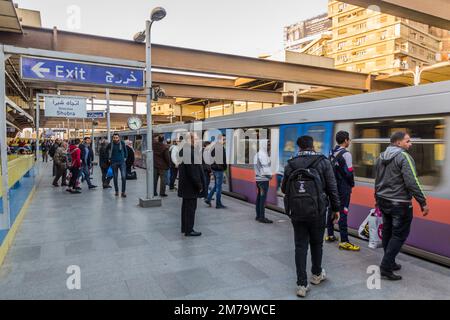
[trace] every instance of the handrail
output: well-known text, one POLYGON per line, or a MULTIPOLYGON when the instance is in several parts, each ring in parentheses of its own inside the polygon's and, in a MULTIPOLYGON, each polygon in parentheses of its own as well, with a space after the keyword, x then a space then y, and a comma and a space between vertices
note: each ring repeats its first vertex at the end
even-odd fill
MULTIPOLYGON (((8 185, 10 189, 13 186, 33 167, 35 163, 34 159, 34 155, 24 155, 19 157, 8 162, 8 185)), ((0 183, 0 197, 2 193, 2 187, 0 183)), ((1 172, 0 175, 1 177, 1 172)))

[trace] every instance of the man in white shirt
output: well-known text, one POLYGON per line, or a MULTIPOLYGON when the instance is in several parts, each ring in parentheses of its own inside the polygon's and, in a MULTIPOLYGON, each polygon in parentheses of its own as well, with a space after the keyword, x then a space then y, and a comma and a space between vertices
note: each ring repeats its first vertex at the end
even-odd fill
POLYGON ((270 140, 260 140, 260 147, 258 153, 255 155, 254 160, 255 177, 257 189, 258 190, 256 202, 256 216, 255 220, 261 223, 274 223, 265 217, 265 205, 269 188, 270 181, 272 178, 271 161, 268 152, 270 148, 270 140))

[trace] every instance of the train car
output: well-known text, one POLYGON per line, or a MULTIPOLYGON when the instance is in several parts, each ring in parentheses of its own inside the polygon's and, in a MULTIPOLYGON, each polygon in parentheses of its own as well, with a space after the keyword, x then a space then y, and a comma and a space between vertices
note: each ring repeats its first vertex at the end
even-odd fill
MULTIPOLYGON (((227 134, 227 156, 230 164, 228 172, 228 189, 231 194, 250 202, 255 203, 256 193, 253 166, 242 160, 248 160, 251 146, 251 137, 242 134, 242 130, 252 129, 257 132, 263 129, 268 130, 271 143, 271 153, 277 174, 272 179, 268 196, 268 207, 283 212, 282 194, 279 189, 284 167, 287 160, 298 152, 295 143, 298 136, 305 134, 314 136, 316 150, 327 155, 333 146, 335 133, 341 130, 350 132, 352 139, 351 151, 354 159, 354 166, 357 184, 353 191, 348 223, 351 232, 355 233, 374 205, 374 164, 377 157, 389 144, 389 138, 392 133, 399 130, 407 130, 413 138, 413 147, 410 152, 416 162, 419 178, 425 187, 431 212, 429 216, 423 217, 416 202, 411 232, 403 251, 440 263, 450 266, 450 129, 450 81, 438 83, 305 103, 208 119, 201 122, 202 130, 220 129, 227 134), (239 149, 244 144, 245 150, 239 149)), ((194 124, 174 124, 157 126, 155 132, 167 134, 179 129, 194 130, 194 124)))

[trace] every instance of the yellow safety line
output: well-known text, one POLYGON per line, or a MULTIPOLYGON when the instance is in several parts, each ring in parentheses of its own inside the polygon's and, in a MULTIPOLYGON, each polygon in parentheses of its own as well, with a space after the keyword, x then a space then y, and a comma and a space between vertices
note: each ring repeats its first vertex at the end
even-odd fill
POLYGON ((15 236, 26 214, 28 207, 31 202, 36 190, 36 184, 31 191, 28 197, 20 211, 13 225, 7 234, 0 248, 0 267, 1 267, 8 252, 15 238, 15 236))

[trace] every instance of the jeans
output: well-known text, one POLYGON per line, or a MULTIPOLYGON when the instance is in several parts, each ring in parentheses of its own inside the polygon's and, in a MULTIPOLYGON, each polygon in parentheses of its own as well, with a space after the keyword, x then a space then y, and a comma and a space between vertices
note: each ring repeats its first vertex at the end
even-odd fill
MULTIPOLYGON (((341 205, 340 210, 340 218, 338 223, 339 227, 340 235, 340 242, 349 242, 348 233, 348 225, 347 223, 350 203, 351 197, 351 193, 344 193, 343 191, 340 195, 340 201, 341 205)), ((333 212, 329 212, 327 224, 327 232, 328 236, 334 236, 334 228, 332 216, 333 212)))
POLYGON ((91 182, 90 174, 90 170, 88 166, 89 165, 83 164, 82 167, 82 172, 84 175, 84 177, 89 187, 93 186, 93 184, 91 182))
POLYGON ((112 163, 113 175, 114 184, 115 192, 119 192, 118 181, 118 172, 120 168, 121 180, 121 192, 124 193, 126 192, 126 166, 125 162, 120 162, 115 163, 112 163))
POLYGON ((173 190, 175 188, 175 184, 178 174, 178 168, 174 167, 171 167, 170 170, 170 179, 169 186, 170 190, 173 190))
POLYGON ((213 173, 215 180, 214 186, 213 188, 210 192, 207 199, 208 202, 212 202, 211 201, 214 195, 214 193, 217 193, 216 198, 216 206, 221 206, 222 204, 221 199, 222 191, 222 187, 224 175, 224 171, 213 171, 213 173))
POLYGON ((165 195, 166 193, 166 178, 167 170, 160 169, 154 168, 154 196, 156 196, 158 195, 156 190, 157 190, 158 179, 160 179, 160 195, 165 195))
POLYGON ((258 191, 257 190, 256 209, 256 218, 260 219, 264 219, 265 217, 265 203, 267 198, 267 194, 269 189, 269 181, 257 181, 256 183, 258 191))
POLYGON ((392 271, 393 265, 394 267, 396 257, 400 251, 402 246, 409 235, 411 225, 413 218, 413 207, 411 203, 396 203, 382 199, 377 199, 377 203, 382 213, 383 217, 382 242, 384 250, 384 255, 381 264, 381 269, 388 271, 392 271))
POLYGON ((325 230, 324 223, 312 222, 292 222, 294 230, 295 246, 295 259, 297 274, 297 285, 306 287, 308 283, 307 278, 307 272, 306 270, 308 245, 311 249, 312 273, 315 275, 320 275, 322 271, 323 238, 325 230))

